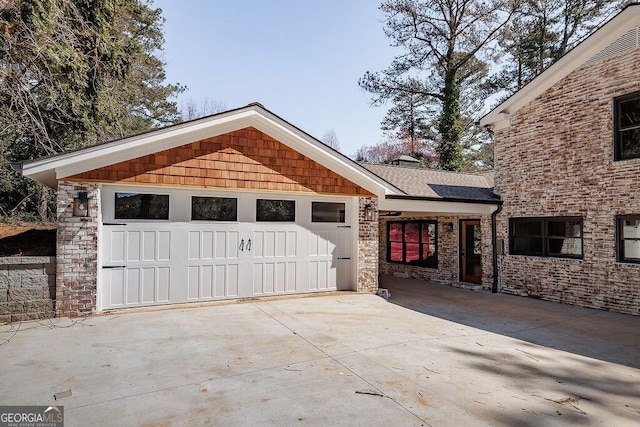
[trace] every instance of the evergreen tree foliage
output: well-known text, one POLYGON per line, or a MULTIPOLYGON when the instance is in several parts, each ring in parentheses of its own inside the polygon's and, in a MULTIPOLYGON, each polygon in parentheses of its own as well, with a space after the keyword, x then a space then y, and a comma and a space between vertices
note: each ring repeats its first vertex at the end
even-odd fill
POLYGON ((501 71, 494 79, 494 88, 506 90, 508 94, 515 92, 559 59, 580 41, 622 9, 629 0, 523 0, 521 7, 507 27, 500 41, 501 50, 506 54, 500 62, 504 65, 501 71))
POLYGON ((0 11, 0 199, 0 215, 10 215, 22 212, 46 216, 49 194, 39 186, 19 176, 9 167, 10 163, 82 148, 176 122, 180 117, 175 103, 170 99, 184 89, 180 85, 167 84, 162 61, 156 56, 163 43, 161 10, 142 0, 15 0, 3 2, 0 11))
POLYGON ((418 119, 420 126, 406 127, 413 119, 406 114, 417 110, 392 108, 385 122, 397 125, 400 132, 412 132, 416 128, 431 129, 423 135, 432 135, 439 159, 439 168, 457 171, 462 169, 464 165, 462 142, 466 124, 473 123, 472 118, 480 111, 475 107, 482 98, 482 83, 487 72, 487 58, 484 52, 508 21, 519 4, 519 0, 420 0, 385 0, 380 7, 385 15, 385 32, 395 46, 402 47, 404 52, 395 58, 387 69, 380 72, 367 72, 359 81, 360 86, 372 95, 371 101, 373 105, 380 105, 388 101, 396 106, 409 102, 419 106, 418 110, 429 116, 430 120, 418 119))

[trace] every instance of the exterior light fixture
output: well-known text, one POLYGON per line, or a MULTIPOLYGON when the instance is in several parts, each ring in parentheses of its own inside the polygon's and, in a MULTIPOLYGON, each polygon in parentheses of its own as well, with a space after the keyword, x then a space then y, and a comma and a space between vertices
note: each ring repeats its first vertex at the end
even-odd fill
POLYGON ((79 192, 74 199, 73 208, 73 216, 78 217, 88 217, 88 196, 87 192, 79 192))
POLYGON ((366 203, 364 207, 364 217, 365 221, 373 221, 374 213, 374 208, 372 204, 370 203, 366 203))
POLYGON ((454 228, 454 227, 453 223, 449 222, 444 224, 445 228, 445 229, 448 233, 452 233, 454 228))

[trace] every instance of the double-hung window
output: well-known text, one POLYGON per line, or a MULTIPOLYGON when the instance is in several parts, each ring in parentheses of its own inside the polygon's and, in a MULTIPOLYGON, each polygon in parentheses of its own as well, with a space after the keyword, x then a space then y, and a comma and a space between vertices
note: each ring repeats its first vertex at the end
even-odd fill
POLYGON ((582 227, 582 217, 569 217, 567 218, 512 218, 509 225, 510 231, 509 235, 510 253, 517 255, 529 255, 549 257, 574 258, 582 258, 583 254, 582 227))
POLYGON ((615 133, 614 137, 615 141, 615 160, 623 160, 627 159, 640 158, 640 91, 632 94, 621 97, 615 99, 614 113, 615 133))
POLYGON ((404 222, 391 221, 387 223, 387 261, 390 262, 421 266, 433 268, 437 268, 437 222, 430 220, 424 220, 420 221, 402 221, 404 222))
POLYGON ((640 263, 640 215, 626 215, 622 216, 618 216, 617 219, 618 261, 623 262, 636 263, 640 263))

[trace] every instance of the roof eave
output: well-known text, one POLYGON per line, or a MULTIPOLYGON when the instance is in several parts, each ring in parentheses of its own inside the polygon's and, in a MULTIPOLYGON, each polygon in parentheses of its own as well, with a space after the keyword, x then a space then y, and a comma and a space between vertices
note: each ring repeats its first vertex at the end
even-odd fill
POLYGON ((508 127, 510 123, 510 116, 562 79, 581 66, 591 58, 627 32, 633 26, 640 25, 640 4, 634 3, 629 5, 606 23, 595 31, 547 69, 480 119, 480 125, 498 130, 508 127))
POLYGON ((59 180, 91 170, 194 142, 203 139, 213 137, 248 127, 254 127, 293 149, 327 167, 365 189, 381 197, 387 194, 404 194, 401 190, 367 170, 352 160, 326 145, 268 110, 259 104, 255 104, 193 121, 187 122, 78 151, 57 156, 24 162, 22 174, 55 189, 59 180))
POLYGON ((459 203, 482 204, 498 205, 502 205, 503 201, 496 198, 495 200, 477 199, 460 198, 442 197, 419 196, 409 195, 390 195, 392 194, 386 196, 386 199, 395 200, 402 200, 425 201, 446 202, 459 203))

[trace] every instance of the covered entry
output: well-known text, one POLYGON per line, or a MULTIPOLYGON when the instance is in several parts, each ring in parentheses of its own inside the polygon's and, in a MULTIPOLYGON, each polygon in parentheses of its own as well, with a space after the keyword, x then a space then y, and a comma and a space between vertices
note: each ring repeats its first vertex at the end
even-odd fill
POLYGON ((101 273, 99 288, 101 309, 263 296, 354 289, 354 223, 357 210, 357 198, 244 192, 217 191, 105 185, 102 190, 102 236, 100 249, 101 273))

